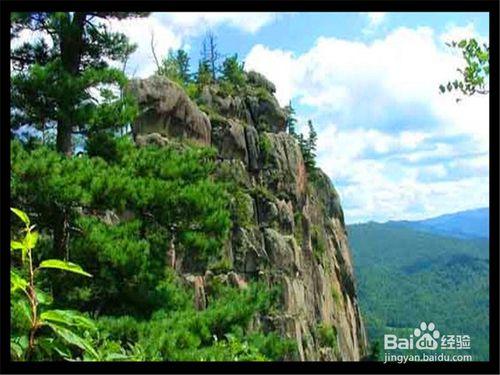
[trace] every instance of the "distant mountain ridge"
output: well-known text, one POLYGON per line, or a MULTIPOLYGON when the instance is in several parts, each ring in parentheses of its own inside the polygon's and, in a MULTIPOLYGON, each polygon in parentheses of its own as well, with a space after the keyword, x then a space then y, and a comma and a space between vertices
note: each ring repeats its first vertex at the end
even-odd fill
MULTIPOLYGON (((483 236, 488 235, 489 209, 480 209, 446 215, 421 221, 395 221, 383 223, 372 222, 347 226, 358 288, 359 301, 366 326, 370 345, 383 349, 383 334, 391 333, 401 336, 408 336, 421 321, 433 321, 443 333, 465 332, 471 336, 471 353, 475 360, 489 360, 489 239, 483 236)), ((384 360, 382 354, 378 360, 384 360)))
POLYGON ((416 221, 390 221, 387 223, 408 227, 416 230, 430 233, 458 238, 469 239, 480 238, 489 239, 489 207, 481 208, 457 212, 443 215, 428 219, 416 221))

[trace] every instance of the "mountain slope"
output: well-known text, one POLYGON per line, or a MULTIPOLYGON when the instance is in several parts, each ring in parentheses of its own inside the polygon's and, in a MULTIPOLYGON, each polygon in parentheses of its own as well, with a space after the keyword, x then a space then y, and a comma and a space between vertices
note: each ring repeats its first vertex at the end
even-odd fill
POLYGON ((371 344, 378 342, 382 350, 384 334, 393 332, 408 333, 422 321, 433 321, 442 333, 453 334, 469 334, 471 338, 471 354, 475 355, 475 360, 488 360, 489 285, 488 278, 489 266, 488 241, 484 239, 467 239, 438 235, 415 229, 397 222, 359 224, 348 226, 349 237, 353 255, 358 287, 358 294, 368 333, 371 344))
POLYGON ((448 214, 429 219, 417 221, 398 221, 394 223, 409 227, 414 229, 432 233, 445 235, 460 238, 489 238, 489 208, 481 208, 448 214))

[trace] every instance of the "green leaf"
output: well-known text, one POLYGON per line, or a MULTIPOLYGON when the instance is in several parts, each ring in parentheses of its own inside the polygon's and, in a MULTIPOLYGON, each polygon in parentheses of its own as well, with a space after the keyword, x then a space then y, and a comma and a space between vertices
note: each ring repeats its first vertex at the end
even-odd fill
POLYGON ((11 241, 11 251, 16 250, 21 250, 22 263, 23 262, 24 262, 28 249, 26 246, 23 239, 23 242, 15 241, 11 241))
POLYGON ((24 279, 16 272, 13 270, 11 270, 10 275, 11 282, 11 286, 10 290, 12 294, 18 290, 24 290, 28 287, 28 282, 24 279))
POLYGON ((73 263, 55 259, 51 259, 43 261, 39 264, 39 268, 48 268, 59 269, 79 274, 90 277, 92 277, 92 275, 86 272, 78 265, 73 263))
POLYGON ((22 359, 28 347, 28 337, 26 336, 12 336, 10 343, 11 345, 11 355, 16 358, 18 359, 22 359))
POLYGON ((78 327, 90 330, 96 330, 96 328, 93 321, 84 316, 77 311, 69 310, 49 310, 41 313, 40 318, 43 322, 60 324, 61 323, 70 326, 78 327))
POLYGON ((458 43, 458 47, 460 48, 464 48, 467 44, 467 42, 464 38, 464 40, 462 40, 458 43))
POLYGON ((77 334, 69 329, 61 326, 55 323, 47 323, 47 327, 48 326, 62 339, 69 344, 74 345, 85 351, 90 353, 96 358, 98 358, 98 354, 93 347, 91 342, 81 337, 77 334))
POLYGON ((49 294, 40 290, 37 289, 35 290, 38 302, 42 305, 49 305, 53 303, 53 297, 49 294))
POLYGON ((15 208, 11 208, 11 211, 15 214, 28 226, 30 225, 30 221, 28 215, 24 212, 20 210, 15 208))
POLYGON ((38 240, 39 234, 38 232, 28 232, 24 240, 24 243, 27 249, 32 249, 35 247, 38 240))
POLYGON ((25 245, 22 243, 21 242, 12 240, 10 244, 11 250, 20 250, 25 249, 25 245))

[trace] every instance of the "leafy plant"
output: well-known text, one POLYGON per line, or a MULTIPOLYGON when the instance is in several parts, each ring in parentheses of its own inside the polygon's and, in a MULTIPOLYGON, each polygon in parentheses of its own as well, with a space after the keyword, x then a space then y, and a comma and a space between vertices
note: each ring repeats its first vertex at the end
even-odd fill
MULTIPOLYGON (((83 270, 79 265, 69 262, 56 259, 50 259, 44 260, 35 266, 32 252, 36 245, 39 237, 39 232, 33 230, 35 226, 31 224, 27 213, 11 207, 12 212, 24 223, 24 238, 11 241, 11 253, 16 254, 20 253, 20 267, 11 269, 11 292, 15 305, 24 306, 25 312, 24 317, 27 317, 29 322, 27 330, 11 337, 11 354, 14 359, 21 360, 28 360, 36 358, 37 351, 56 353, 65 358, 71 357, 71 347, 76 347, 94 357, 98 356, 90 341, 79 333, 96 330, 92 321, 79 313, 71 310, 44 310, 43 306, 49 304, 46 293, 38 289, 35 283, 38 273, 46 269, 56 269, 74 273, 88 277, 92 276, 83 270), (24 295, 24 299, 20 300, 15 298, 21 291, 24 295), (48 336, 46 328, 50 329, 52 334, 48 336)), ((13 311, 14 320, 18 317, 13 311)))
POLYGON ((442 93, 459 90, 462 94, 469 96, 476 94, 485 94, 489 93, 487 77, 489 76, 489 46, 485 44, 481 45, 476 39, 464 39, 458 42, 454 41, 446 45, 460 50, 465 61, 466 65, 464 69, 456 68, 462 77, 446 84, 441 84, 439 88, 442 93))

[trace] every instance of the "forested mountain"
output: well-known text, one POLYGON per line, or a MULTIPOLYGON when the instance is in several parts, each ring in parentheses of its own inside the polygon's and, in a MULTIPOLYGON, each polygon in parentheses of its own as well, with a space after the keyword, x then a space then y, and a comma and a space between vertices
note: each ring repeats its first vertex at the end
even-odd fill
POLYGON ((461 238, 489 238, 489 208, 480 208, 478 209, 470 210, 444 215, 429 219, 417 221, 394 221, 393 223, 398 224, 419 230, 442 235, 461 238))
MULTIPOLYGON (((384 334, 398 332, 403 336, 407 335, 423 321, 433 321, 443 334, 462 334, 471 336, 471 352, 476 360, 488 360, 489 336, 489 247, 487 239, 467 239, 429 233, 420 229, 421 222, 406 222, 404 226, 399 222, 389 222, 384 224, 374 223, 358 224, 348 226, 349 239, 352 248, 360 303, 365 319, 369 340, 372 346, 376 344, 382 353, 384 334)), ((451 215, 426 221, 432 223, 450 222, 452 227, 466 217, 474 217, 467 212, 458 214, 456 218, 451 215)), ((484 223, 470 221, 468 227, 482 230, 484 223)), ((477 215, 482 219, 484 215, 477 215)))

